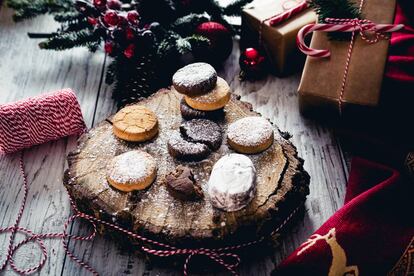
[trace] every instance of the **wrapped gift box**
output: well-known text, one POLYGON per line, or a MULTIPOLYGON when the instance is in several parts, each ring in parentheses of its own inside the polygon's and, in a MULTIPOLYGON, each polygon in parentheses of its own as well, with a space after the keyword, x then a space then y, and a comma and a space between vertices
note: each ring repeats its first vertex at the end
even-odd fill
MULTIPOLYGON (((298 91, 300 107, 303 113, 319 115, 327 112, 331 114, 351 114, 357 111, 358 115, 362 111, 375 107, 379 104, 380 94, 389 44, 389 40, 380 40, 376 43, 370 44, 363 40, 359 34, 356 35, 356 39, 352 50, 348 72, 342 97, 341 112, 339 106, 342 82, 344 77, 347 57, 350 41, 337 41, 329 39, 327 33, 319 32, 315 32, 312 37, 311 48, 318 49, 328 49, 331 53, 330 57, 326 58, 319 58, 307 57, 298 91)), ((393 24, 396 0, 365 0, 362 11, 363 17, 370 20, 375 23, 393 24)))
POLYGON ((265 20, 282 13, 290 8, 303 2, 302 0, 256 0, 246 6, 242 13, 242 21, 241 48, 256 47, 263 49, 265 52, 270 64, 270 71, 275 74, 280 75, 285 75, 301 68, 300 64, 303 64, 304 58, 297 49, 296 44, 296 35, 300 28, 307 24, 316 22, 316 14, 310 9, 305 10, 289 19, 274 26, 270 26, 267 21, 263 22, 265 20))

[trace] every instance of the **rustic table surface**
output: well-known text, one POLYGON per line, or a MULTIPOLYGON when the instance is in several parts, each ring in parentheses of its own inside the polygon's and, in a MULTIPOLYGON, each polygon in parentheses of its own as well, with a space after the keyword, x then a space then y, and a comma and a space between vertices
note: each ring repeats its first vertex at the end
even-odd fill
MULTIPOLYGON (((235 42, 234 51, 219 74, 229 82, 234 92, 242 96, 242 100, 251 102, 254 108, 264 116, 269 118, 283 130, 290 132, 301 157, 305 159, 305 168, 311 176, 310 194, 307 199, 305 217, 284 238, 280 247, 273 254, 253 264, 242 264, 240 268, 241 275, 268 275, 278 263, 298 246, 342 205, 345 192, 348 167, 339 143, 332 130, 318 123, 302 117, 299 112, 296 92, 300 74, 282 79, 270 76, 260 81, 252 82, 240 82, 238 78, 238 46, 235 42)), ((90 53, 85 49, 76 49, 60 52, 40 50, 37 46, 38 41, 30 39, 25 34, 29 31, 37 31, 46 32, 55 30, 57 26, 50 17, 44 16, 17 24, 12 21, 12 11, 4 7, 0 9, 0 104, 19 100, 48 91, 69 87, 76 91, 87 126, 92 127, 117 110, 111 98, 111 87, 104 83, 103 78, 108 58, 102 52, 90 53)), ((75 147, 76 138, 72 137, 34 147, 26 152, 26 169, 30 186, 27 205, 20 225, 31 229, 35 232, 61 232, 66 219, 71 212, 68 197, 62 183, 63 173, 67 166, 65 155, 75 147)), ((70 242, 71 249, 85 261, 89 263, 103 275, 180 275, 180 270, 173 271, 151 264, 131 253, 121 250, 115 241, 97 237, 93 242, 70 242)), ((22 178, 19 172, 18 153, 0 157, 0 227, 12 225, 16 217, 22 196, 22 178)), ((66 255, 60 240, 46 240, 49 257, 39 275, 88 275, 87 271, 81 268, 66 255)), ((21 267, 28 267, 38 262, 41 254, 36 244, 28 244, 16 253, 15 260, 21 267)), ((85 224, 77 222, 70 226, 70 232, 74 234, 84 233, 89 229, 85 224)), ((0 263, 4 260, 8 235, 0 235, 0 263)), ((16 275, 9 266, 5 271, 7 275, 16 275)))

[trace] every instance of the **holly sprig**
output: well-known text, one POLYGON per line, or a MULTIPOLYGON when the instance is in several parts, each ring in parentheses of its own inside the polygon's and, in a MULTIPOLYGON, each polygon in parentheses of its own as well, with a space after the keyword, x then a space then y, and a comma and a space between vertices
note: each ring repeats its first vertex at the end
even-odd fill
POLYGON ((39 44, 40 49, 64 50, 76 47, 87 47, 90 51, 95 51, 102 46, 106 53, 112 58, 106 71, 106 83, 114 85, 113 97, 119 106, 123 105, 149 95, 161 87, 169 84, 171 75, 178 67, 183 65, 180 58, 197 52, 208 47, 210 42, 207 38, 193 33, 201 22, 214 21, 223 24, 233 35, 238 31, 226 21, 225 15, 239 15, 243 6, 253 0, 235 0, 224 8, 214 0, 74 0, 7 0, 7 5, 15 10, 13 18, 18 21, 44 14, 53 14, 55 21, 60 22, 60 26, 54 33, 32 33, 28 35, 33 38, 45 38, 39 44))

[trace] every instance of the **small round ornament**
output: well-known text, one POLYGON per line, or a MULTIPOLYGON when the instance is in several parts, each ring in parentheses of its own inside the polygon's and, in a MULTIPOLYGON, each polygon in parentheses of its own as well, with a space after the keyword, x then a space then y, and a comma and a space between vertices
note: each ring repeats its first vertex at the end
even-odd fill
POLYGON ((200 58, 204 59, 208 62, 214 64, 219 64, 226 60, 231 53, 233 46, 232 36, 230 32, 226 27, 219 23, 210 21, 199 24, 196 29, 195 33, 203 36, 209 39, 210 43, 209 47, 202 53, 200 58))
POLYGON ((243 50, 240 56, 239 60, 239 64, 241 69, 240 76, 243 79, 250 78, 254 79, 254 78, 262 77, 265 71, 265 57, 255 48, 245 48, 247 49, 243 50))

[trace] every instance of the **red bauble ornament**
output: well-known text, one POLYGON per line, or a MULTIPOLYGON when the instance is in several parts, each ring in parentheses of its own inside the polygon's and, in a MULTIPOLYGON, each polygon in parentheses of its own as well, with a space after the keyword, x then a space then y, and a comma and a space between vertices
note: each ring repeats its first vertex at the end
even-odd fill
POLYGON ((240 67, 242 71, 241 73, 241 77, 244 78, 258 78, 262 76, 264 74, 265 70, 265 58, 257 49, 253 48, 246 48, 241 54, 239 60, 240 67))
POLYGON ((122 5, 122 3, 118 0, 108 0, 106 6, 110 9, 116 10, 120 10, 122 5))
POLYGON ((134 56, 135 50, 135 45, 133 44, 129 44, 131 45, 128 45, 126 49, 125 49, 123 53, 124 53, 124 55, 128 58, 132 58, 134 56))
POLYGON ((104 22, 110 26, 117 26, 119 22, 119 17, 116 11, 112 10, 109 10, 105 13, 104 18, 104 22))
POLYGON ((127 20, 132 24, 138 24, 140 17, 138 12, 134 10, 127 12, 127 20))
POLYGON ((195 33, 204 36, 210 40, 210 44, 208 48, 205 53, 201 53, 201 58, 206 60, 208 62, 215 64, 221 63, 228 58, 231 53, 233 46, 232 36, 230 32, 226 27, 219 23, 215 22, 204 22, 199 25, 196 29, 195 33))
POLYGON ((245 62, 251 62, 255 63, 258 59, 261 59, 261 57, 259 53, 259 51, 254 48, 248 48, 244 50, 245 58, 246 56, 245 62))

